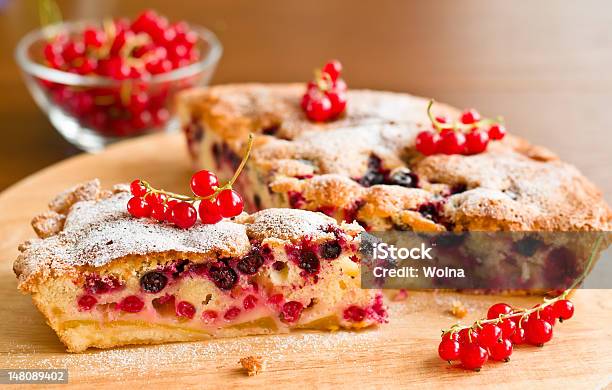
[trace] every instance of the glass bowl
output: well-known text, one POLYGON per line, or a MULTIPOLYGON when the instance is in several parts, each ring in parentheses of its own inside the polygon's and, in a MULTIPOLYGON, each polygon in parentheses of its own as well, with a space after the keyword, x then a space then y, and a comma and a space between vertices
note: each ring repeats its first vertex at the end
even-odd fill
POLYGON ((145 79, 128 79, 119 81, 108 77, 93 75, 82 75, 51 68, 44 63, 43 49, 49 38, 61 33, 71 36, 87 27, 102 24, 89 22, 70 22, 53 25, 30 32, 20 40, 15 50, 15 56, 24 76, 27 87, 38 105, 48 116, 52 124, 63 137, 80 149, 91 152, 99 151, 109 144, 119 140, 151 132, 177 128, 177 124, 171 113, 173 98, 178 91, 195 86, 207 85, 222 54, 222 46, 214 33, 202 27, 190 25, 191 30, 197 34, 199 39, 196 44, 200 54, 199 60, 186 66, 164 73, 151 75, 145 79))

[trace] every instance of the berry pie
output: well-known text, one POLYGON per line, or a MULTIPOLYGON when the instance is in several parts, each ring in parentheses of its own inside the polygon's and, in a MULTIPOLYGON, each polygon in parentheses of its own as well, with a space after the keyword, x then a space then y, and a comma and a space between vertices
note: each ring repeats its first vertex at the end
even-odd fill
MULTIPOLYGON (((356 221, 367 230, 462 231, 609 231, 612 227, 612 213, 598 189, 572 166, 561 161, 552 152, 506 133, 500 125, 493 125, 489 133, 492 142, 486 147, 480 134, 467 133, 467 139, 475 148, 472 155, 454 154, 434 154, 427 100, 405 94, 364 90, 346 91, 346 109, 338 118, 319 123, 310 121, 300 104, 305 88, 303 84, 266 85, 262 84, 222 85, 186 91, 179 97, 178 108, 190 153, 197 165, 215 169, 223 176, 229 177, 239 163, 248 133, 258 134, 246 171, 237 182, 249 211, 275 207, 288 207, 322 212, 340 221, 356 221)), ((436 104, 435 118, 457 117, 460 113, 452 107, 436 104)), ((460 134, 443 130, 440 136, 442 146, 451 141, 455 147, 460 134)), ((466 111, 461 118, 462 123, 472 123, 479 119, 476 112, 466 111)), ((442 127, 445 121, 436 118, 436 126, 442 127)))
POLYGON ((32 224, 39 237, 20 245, 20 255, 13 265, 19 280, 19 289, 32 295, 35 304, 70 351, 81 352, 90 347, 107 348, 129 344, 144 344, 196 340, 219 337, 286 332, 293 329, 358 329, 385 322, 387 314, 379 290, 360 290, 359 234, 364 230, 357 224, 338 223, 322 213, 288 209, 270 209, 208 225, 198 223, 188 229, 181 229, 170 224, 130 217, 125 208, 131 196, 128 186, 117 186, 111 191, 101 191, 99 181, 95 180, 76 187, 58 196, 50 205, 50 210, 34 218, 32 224))

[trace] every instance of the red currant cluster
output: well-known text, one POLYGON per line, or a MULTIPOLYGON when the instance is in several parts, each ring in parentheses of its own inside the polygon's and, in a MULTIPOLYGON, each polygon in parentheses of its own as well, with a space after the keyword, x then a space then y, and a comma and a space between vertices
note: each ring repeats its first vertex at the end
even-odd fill
POLYGON ((115 87, 75 87, 43 80, 39 80, 54 102, 88 126, 107 134, 119 136, 141 132, 147 128, 161 126, 170 118, 166 107, 171 85, 166 83, 154 87, 147 82, 152 76, 188 65, 198 60, 199 54, 196 44, 199 36, 184 22, 170 24, 167 19, 150 10, 142 12, 133 22, 123 19, 105 21, 102 28, 91 26, 75 34, 60 33, 49 41, 43 49, 44 58, 48 66, 63 71, 84 75, 104 76, 122 83, 115 87))
POLYGON ((226 184, 220 185, 218 178, 214 173, 204 170, 195 173, 191 179, 190 186, 194 196, 187 196, 153 188, 148 182, 138 179, 134 180, 129 187, 133 197, 127 202, 127 211, 136 218, 151 218, 160 222, 169 222, 181 228, 186 229, 192 227, 196 222, 199 214, 201 222, 205 224, 214 224, 225 218, 229 218, 239 215, 244 209, 243 198, 231 188, 247 162, 252 146, 253 138, 251 134, 248 144, 246 153, 234 175, 226 184))
POLYGON ((499 140, 503 139, 506 133, 505 127, 501 124, 501 120, 494 120, 482 118, 478 112, 473 109, 465 110, 460 116, 459 121, 451 122, 447 117, 441 116, 434 117, 431 111, 433 100, 429 102, 427 112, 433 126, 433 130, 427 130, 419 132, 416 138, 416 150, 426 156, 437 154, 445 154, 449 155, 456 154, 472 155, 481 153, 485 151, 490 140, 499 140))
POLYGON ((569 289, 560 296, 535 306, 531 309, 515 309, 504 303, 498 303, 488 308, 487 319, 477 321, 470 327, 453 326, 448 330, 443 332, 441 341, 438 348, 438 353, 441 359, 448 361, 459 360, 464 368, 478 371, 490 359, 498 361, 508 361, 513 351, 513 345, 528 343, 533 345, 542 346, 552 339, 554 326, 557 318, 561 322, 572 317, 574 312, 574 305, 564 298, 569 294, 569 289))
POLYGON ((315 79, 307 84, 307 89, 302 98, 301 106, 309 119, 316 122, 323 122, 336 119, 343 114, 346 108, 347 101, 346 94, 347 86, 345 82, 341 77, 342 67, 341 63, 337 60, 331 60, 324 65, 322 69, 315 70, 315 79))

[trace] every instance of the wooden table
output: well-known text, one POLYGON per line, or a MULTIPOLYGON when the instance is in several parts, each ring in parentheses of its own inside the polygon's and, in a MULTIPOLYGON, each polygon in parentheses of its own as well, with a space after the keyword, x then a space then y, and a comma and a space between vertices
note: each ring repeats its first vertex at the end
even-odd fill
POLYGON ((398 387, 462 389, 483 386, 490 388, 566 388, 589 389, 606 387, 612 379, 612 290, 579 290, 573 299, 577 309, 574 318, 555 327, 555 338, 543 348, 525 346, 516 350, 510 363, 490 363, 479 374, 463 370, 440 361, 436 352, 441 330, 458 321, 448 313, 453 300, 460 300, 469 310, 465 323, 480 317, 491 304, 503 299, 514 305, 530 307, 538 301, 537 297, 509 298, 452 294, 410 293, 406 301, 391 304, 390 323, 378 329, 360 332, 312 333, 306 332, 277 336, 263 336, 88 352, 83 354, 68 354, 27 296, 19 294, 11 267, 18 243, 34 235, 28 223, 32 215, 43 210, 52 196, 70 185, 97 176, 106 185, 139 177, 150 179, 161 187, 181 191, 189 179, 189 166, 182 139, 178 134, 153 136, 116 145, 101 154, 79 156, 39 172, 0 194, 0 329, 0 368, 68 368, 71 386, 75 388, 158 387, 183 389, 188 387, 207 388, 300 388, 316 386, 322 388, 383 388, 398 387), (255 377, 248 377, 239 369, 238 360, 249 355, 262 355, 268 359, 269 370, 255 377))
MULTIPOLYGON (((133 15, 145 7, 156 8, 174 20, 184 19, 210 27, 218 34, 226 49, 213 82, 220 83, 246 81, 295 81, 309 79, 312 70, 328 58, 337 57, 343 61, 349 86, 414 92, 463 107, 474 106, 489 116, 504 115, 512 132, 549 147, 580 168, 603 189, 608 201, 612 201, 612 181, 608 179, 611 164, 610 107, 612 96, 612 4, 604 0, 548 0, 518 3, 501 0, 428 1, 374 0, 318 0, 304 1, 271 0, 255 2, 248 0, 187 0, 172 2, 162 0, 106 1, 88 1, 58 0, 66 19, 95 18, 111 15, 133 15)), ((3 0, 0 4, 0 125, 2 132, 0 147, 0 190, 31 173, 76 153, 52 128, 26 91, 11 53, 19 37, 38 24, 35 1, 3 0)))

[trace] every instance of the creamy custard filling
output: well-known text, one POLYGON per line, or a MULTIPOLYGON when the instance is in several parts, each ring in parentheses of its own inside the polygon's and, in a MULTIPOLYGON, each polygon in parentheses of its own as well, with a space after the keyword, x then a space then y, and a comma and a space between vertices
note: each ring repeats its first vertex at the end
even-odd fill
MULTIPOLYGON (((105 331, 112 329, 145 329, 162 332, 176 330, 191 334, 190 338, 220 337, 247 334, 287 332, 293 328, 306 329, 334 330, 340 328, 362 328, 386 321, 386 312, 379 292, 360 289, 360 269, 355 244, 350 242, 338 229, 336 239, 317 243, 304 239, 297 243, 273 247, 267 244, 254 243, 251 251, 241 258, 213 258, 195 261, 188 259, 175 259, 157 262, 153 259, 131 267, 124 263, 99 270, 85 270, 78 274, 51 280, 40 286, 35 299, 41 303, 54 302, 47 306, 53 327, 61 334, 70 335, 79 334, 85 348, 100 345, 88 332, 105 331), (60 300, 54 298, 59 296, 65 297, 60 300)), ((114 343, 134 343, 133 337, 130 341, 115 340, 114 343)), ((166 341, 152 338, 146 342, 166 341)))

